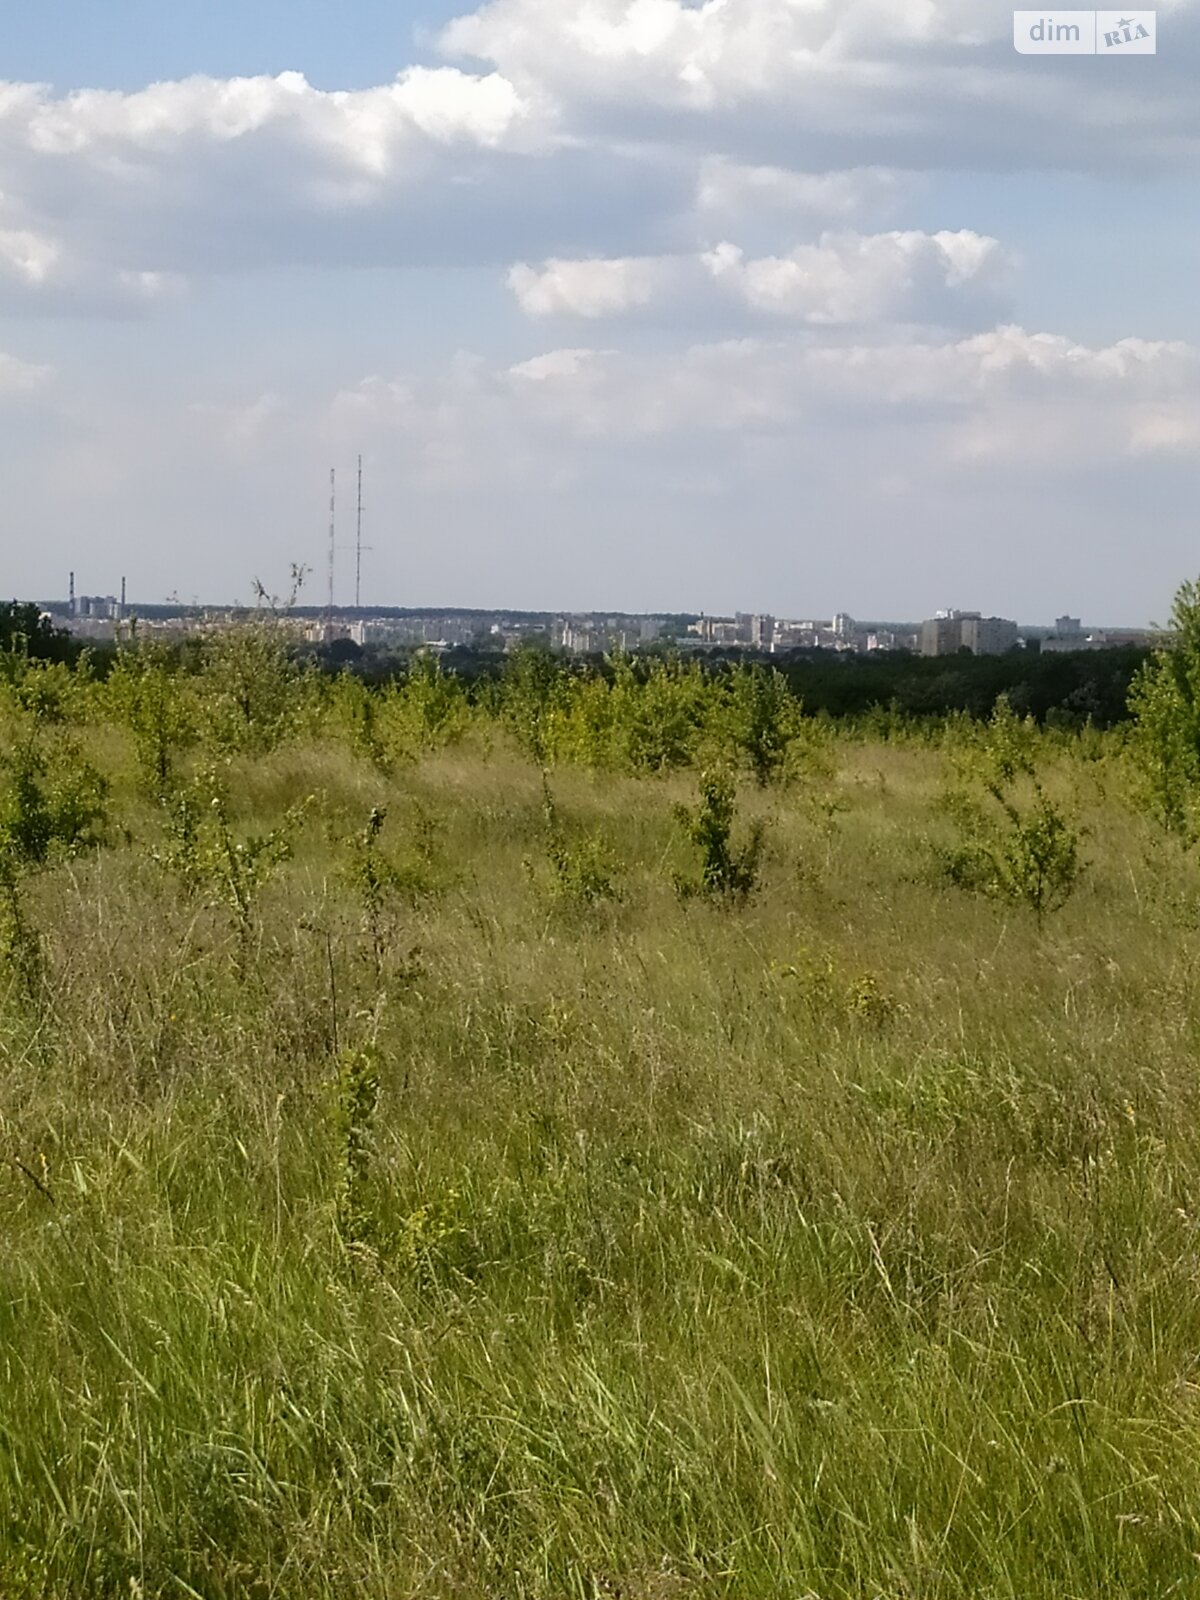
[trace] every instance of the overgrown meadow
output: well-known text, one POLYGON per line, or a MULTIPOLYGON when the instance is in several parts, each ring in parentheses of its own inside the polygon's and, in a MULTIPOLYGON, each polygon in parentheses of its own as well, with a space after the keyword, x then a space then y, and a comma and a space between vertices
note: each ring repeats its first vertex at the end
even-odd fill
POLYGON ((583 676, 529 651, 471 694, 424 658, 386 690, 302 671, 274 621, 213 637, 191 669, 152 647, 129 647, 106 677, 8 652, 0 663, 0 1595, 678 1600, 960 1600, 1189 1596, 1200 1592, 1200 882, 1193 845, 1200 788, 1200 603, 1182 590, 1175 643, 1138 681, 1135 722, 1110 733, 1042 731, 999 704, 991 722, 813 719, 766 668, 722 672, 623 661, 583 676))

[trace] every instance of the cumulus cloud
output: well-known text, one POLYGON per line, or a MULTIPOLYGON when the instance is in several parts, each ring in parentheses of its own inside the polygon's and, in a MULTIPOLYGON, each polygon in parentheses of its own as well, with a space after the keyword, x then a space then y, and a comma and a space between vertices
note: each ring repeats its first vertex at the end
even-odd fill
MULTIPOLYGON (((223 80, 203 76, 157 84, 133 93, 84 89, 58 98, 41 85, 0 85, 0 291, 58 311, 72 298, 82 309, 128 309, 175 296, 191 274, 276 261, 413 259, 436 233, 471 235, 453 215, 462 205, 475 210, 475 235, 508 205, 518 212, 514 170, 528 151, 549 152, 554 132, 526 96, 495 71, 473 75, 453 66, 407 68, 390 84, 358 91, 320 91, 298 73, 223 80)), ((562 203, 562 180, 526 206, 526 218, 562 203)))
POLYGON ((538 269, 522 263, 511 269, 508 281, 523 311, 532 317, 573 316, 594 319, 657 307, 663 315, 676 319, 682 305, 698 305, 703 297, 756 314, 830 327, 875 322, 951 324, 994 322, 1001 308, 1011 265, 995 239, 966 230, 933 234, 912 231, 867 235, 826 233, 815 244, 798 246, 786 255, 749 259, 741 248, 727 241, 695 257, 550 260, 538 269))
POLYGON ((494 0, 447 26, 440 39, 447 56, 490 63, 519 87, 533 85, 556 98, 574 124, 651 130, 706 123, 718 132, 726 155, 770 145, 822 156, 830 167, 876 161, 882 145, 895 165, 1099 170, 1116 164, 1133 171, 1148 159, 1177 167, 1194 159, 1200 139, 1200 116, 1191 84, 1200 32, 1191 0, 1168 0, 1176 65, 1160 56, 1155 116, 1147 117, 1139 86, 1071 72, 1071 63, 1039 62, 1036 73, 1011 50, 1011 11, 992 0, 927 0, 901 5, 882 0, 535 0, 494 0))
POLYGON ((668 104, 703 109, 777 89, 813 67, 847 61, 897 42, 934 39, 940 44, 978 45, 995 33, 996 15, 981 27, 980 7, 969 0, 923 0, 920 5, 895 6, 872 0, 805 0, 705 0, 699 5, 680 0, 495 0, 450 23, 441 37, 446 53, 505 63, 504 70, 579 92, 592 91, 619 96, 647 95, 668 104))
POLYGON ((40 85, 0 84, 0 287, 11 301, 24 291, 30 305, 59 310, 72 295, 82 309, 125 309, 176 293, 185 278, 273 265, 374 266, 499 264, 528 249, 644 248, 693 204, 696 166, 664 151, 566 135, 550 98, 515 86, 496 70, 472 73, 446 65, 407 68, 390 84, 355 91, 319 90, 298 73, 231 79, 194 77, 129 93, 86 89, 59 97, 40 85))
POLYGON ((866 236, 855 234, 825 234, 816 245, 800 246, 785 256, 747 260, 740 248, 726 242, 705 256, 705 263, 716 282, 733 292, 753 311, 801 319, 812 324, 841 325, 889 319, 904 322, 958 321, 964 312, 983 310, 994 316, 994 296, 1008 270, 997 240, 965 230, 931 235, 912 231, 866 236))
MULTIPOLYGON (((441 35, 442 65, 407 67, 391 82, 356 90, 319 90, 298 72, 222 79, 199 75, 130 92, 84 88, 61 96, 38 84, 0 84, 0 286, 10 302, 129 311, 178 294, 186 278, 275 264, 397 266, 548 259, 543 267, 518 268, 514 289, 530 313, 594 316, 648 305, 671 275, 653 263, 739 238, 753 257, 721 267, 749 309, 821 317, 823 300, 843 300, 853 321, 856 288, 833 283, 839 272, 861 288, 869 263, 773 254, 781 243, 827 227, 846 233, 892 221, 912 194, 920 167, 1097 169, 1186 163, 1200 153, 1200 109, 1181 66, 1200 39, 1187 7, 1177 4, 1172 56, 1157 60, 1153 111, 1136 84, 1096 72, 1065 85, 1057 62, 1031 64, 1011 52, 1009 14, 988 0, 926 0, 903 6, 868 0, 494 0, 449 25, 441 35)), ((937 262, 923 245, 909 267, 937 276, 937 262)))
POLYGON ((553 349, 505 368, 460 363, 445 383, 424 386, 375 378, 340 397, 340 407, 356 406, 356 426, 384 417, 399 435, 419 436, 433 424, 444 439, 447 428, 477 429, 481 415, 506 418, 505 428, 555 439, 649 442, 675 436, 721 435, 739 438, 852 428, 858 449, 869 450, 872 429, 900 427, 936 436, 948 460, 1004 454, 1016 446, 1012 419, 1024 418, 1020 438, 1039 438, 1047 451, 1069 437, 1072 451, 1102 459, 1114 446, 1126 454, 1186 446, 1200 411, 1200 352, 1181 342, 1128 339, 1097 347, 1011 325, 960 339, 830 343, 813 334, 706 342, 669 355, 643 355, 589 346, 553 349))
POLYGON ((203 76, 156 84, 134 93, 86 89, 55 100, 40 88, 12 85, 0 100, 0 126, 42 156, 82 156, 118 175, 136 176, 136 169, 121 169, 122 159, 160 156, 190 141, 221 145, 254 138, 273 130, 292 142, 327 151, 348 168, 383 176, 421 138, 444 144, 461 142, 493 147, 515 136, 531 115, 528 103, 501 74, 472 75, 452 67, 409 67, 389 85, 358 91, 324 91, 311 86, 300 72, 224 80, 203 76))
POLYGON ((570 315, 592 319, 615 315, 645 307, 668 291, 677 273, 677 264, 668 259, 642 258, 571 260, 550 259, 540 270, 523 263, 513 266, 507 280, 525 314, 535 317, 570 315))

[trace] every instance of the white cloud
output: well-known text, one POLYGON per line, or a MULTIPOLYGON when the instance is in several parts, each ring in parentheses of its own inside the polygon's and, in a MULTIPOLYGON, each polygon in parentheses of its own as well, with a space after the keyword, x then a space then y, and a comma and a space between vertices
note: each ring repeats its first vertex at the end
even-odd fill
POLYGON ((822 154, 830 167, 872 162, 882 147, 896 165, 1101 169, 1115 162, 1127 168, 1148 160, 1184 168, 1200 146, 1200 118, 1187 67, 1196 32, 1189 0, 1174 4, 1172 41, 1181 69, 1160 55, 1153 115, 1148 115, 1144 84, 1071 72, 1071 63, 1025 61, 1011 50, 1011 9, 986 0, 701 0, 493 0, 445 28, 440 41, 447 56, 490 63, 517 85, 557 97, 565 121, 607 126, 614 136, 640 115, 661 134, 664 117, 693 131, 701 114, 721 133, 718 148, 729 154, 752 150, 768 134, 776 148, 822 154))
POLYGON ((650 305, 679 270, 664 260, 712 249, 723 239, 744 240, 745 260, 714 256, 729 290, 748 310, 836 323, 878 315, 897 272, 911 272, 910 300, 976 301, 995 264, 974 264, 960 282, 940 278, 935 246, 903 244, 950 234, 872 233, 912 196, 920 167, 1099 169, 1148 160, 1181 166, 1200 152, 1200 110, 1160 58, 1153 101, 1127 78, 1095 73, 1064 88, 1058 64, 1022 61, 1005 41, 1009 15, 989 0, 702 0, 494 0, 445 29, 440 46, 457 62, 405 68, 392 82, 355 90, 320 90, 298 72, 222 79, 199 75, 128 92, 84 88, 60 97, 43 85, 0 84, 0 278, 9 301, 23 292, 34 306, 129 310, 176 296, 187 278, 269 264, 390 265, 549 260, 515 268, 513 286, 529 314, 607 315, 650 305), (834 240, 783 255, 781 243, 832 225, 834 240), (878 241, 852 259, 854 238, 878 241))
MULTIPOLYGON (((442 67, 408 67, 391 84, 355 91, 317 90, 300 73, 222 80, 203 76, 155 84, 134 93, 86 89, 58 98, 41 85, 0 85, 0 282, 10 300, 21 291, 46 309, 125 310, 177 296, 189 275, 244 264, 319 258, 412 260, 438 232, 486 240, 507 208, 518 219, 523 207, 512 172, 529 152, 553 149, 552 125, 502 75, 442 67), (493 224, 470 235, 453 214, 464 204, 493 224), (362 229, 375 230, 364 252, 362 229)), ((555 205, 539 190, 525 210, 555 205)))
MULTIPOLYGON (((814 329, 637 352, 572 344, 503 364, 460 355, 434 371, 367 377, 328 399, 254 386, 232 399, 225 379, 205 403, 185 403, 167 386, 159 404, 70 390, 55 437, 52 408, 23 494, 60 528, 46 581, 73 559, 70 531, 83 513, 145 586, 142 594, 244 592, 249 575, 323 560, 328 463, 367 458, 371 536, 370 593, 382 603, 577 604, 819 606, 825 598, 891 610, 942 602, 953 577, 989 606, 1036 615, 1056 547, 1064 583, 1079 566, 1079 541, 1116 540, 1130 507, 1112 503, 1114 483, 1139 499, 1164 455, 1193 455, 1200 440, 1200 353, 1181 343, 1127 339, 1102 346, 1009 326, 964 338, 833 337, 814 329), (127 526, 133 488, 174 536, 163 544, 127 526), (1016 569, 1018 547, 1035 566, 1016 569)), ((1131 589, 1087 568, 1097 589, 1122 600, 1109 619, 1153 613, 1155 583, 1145 570, 1151 546, 1170 579, 1178 570, 1187 508, 1163 498, 1127 576, 1144 584, 1135 610, 1123 611, 1131 589)), ((0 390, 38 381, 30 372, 0 363, 0 390)))
POLYGON ((841 325, 890 319, 905 322, 933 322, 956 317, 954 297, 987 302, 1004 279, 1006 264, 997 240, 965 230, 931 235, 913 231, 866 236, 852 233, 823 235, 818 244, 800 246, 785 256, 747 260, 740 248, 725 242, 703 258, 716 282, 730 290, 753 311, 797 318, 814 324, 841 325))
POLYGON ((675 274, 676 264, 667 259, 642 258, 602 260, 549 260, 539 270, 521 262, 512 268, 507 280, 525 314, 532 316, 572 315, 591 319, 615 315, 647 306, 669 289, 675 274))
POLYGON ((586 348, 553 350, 508 368, 508 375, 519 380, 541 383, 562 379, 574 381, 588 377, 597 372, 600 364, 605 358, 615 356, 615 352, 604 352, 586 348))
POLYGON ((817 173, 794 171, 775 166, 740 163, 720 154, 702 159, 697 180, 696 210, 703 223, 725 226, 766 217, 786 218, 794 225, 797 220, 840 221, 844 223, 866 216, 890 215, 917 185, 915 175, 877 166, 817 173))
POLYGON ((699 306, 704 300, 753 313, 828 327, 876 322, 929 323, 995 322, 1011 267, 997 240, 965 230, 931 235, 912 231, 870 235, 826 233, 816 244, 798 246, 785 256, 748 258, 740 247, 727 242, 696 256, 569 260, 551 259, 538 269, 521 262, 510 271, 508 281, 523 311, 531 317, 568 316, 596 319, 656 307, 665 318, 676 319, 682 306, 699 306))
POLYGON ((311 86, 300 72, 223 80, 202 76, 157 84, 133 93, 88 89, 54 100, 42 89, 10 85, 7 100, 0 99, 0 124, 37 155, 85 157, 116 176, 137 177, 138 166, 122 167, 122 158, 140 161, 169 153, 188 142, 222 146, 273 132, 286 142, 328 150, 347 166, 381 176, 417 137, 450 144, 459 140, 492 148, 512 136, 529 115, 529 106, 508 81, 496 73, 474 76, 452 67, 410 67, 391 84, 358 91, 324 91, 311 86))
POLYGON ((977 44, 993 27, 980 28, 979 7, 968 0, 924 0, 918 6, 826 0, 709 0, 697 5, 678 0, 495 0, 449 24, 441 38, 446 53, 504 63, 504 70, 572 90, 592 89, 622 95, 645 95, 671 105, 705 109, 774 90, 818 65, 836 63, 899 41, 936 39, 938 43, 977 44))
POLYGON ((1059 336, 1008 326, 962 339, 830 344, 808 333, 773 340, 739 339, 697 344, 681 352, 650 356, 589 347, 553 349, 504 369, 460 362, 445 382, 425 385, 374 378, 338 398, 358 429, 380 423, 408 438, 478 438, 481 428, 502 431, 506 439, 543 440, 548 456, 573 440, 651 443, 674 437, 720 436, 750 444, 756 436, 846 436, 856 452, 870 452, 873 432, 900 429, 927 439, 948 465, 1020 453, 1033 441, 1048 455, 1067 442, 1072 459, 1137 454, 1152 448, 1182 448, 1200 412, 1200 353, 1183 343, 1125 340, 1095 348, 1059 336))

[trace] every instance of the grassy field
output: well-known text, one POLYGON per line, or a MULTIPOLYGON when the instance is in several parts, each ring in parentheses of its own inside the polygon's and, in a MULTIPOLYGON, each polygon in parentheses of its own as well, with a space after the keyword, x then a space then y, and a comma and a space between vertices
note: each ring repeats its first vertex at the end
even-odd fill
POLYGON ((230 839, 271 829, 310 795, 292 847, 241 909, 188 887, 166 861, 161 810, 135 786, 129 746, 110 728, 86 736, 112 786, 108 845, 29 876, 23 913, 41 940, 36 973, 0 975, 0 1596, 413 1597, 832 1600, 1084 1600, 1200 1594, 1200 881, 1193 862, 1127 808, 1119 759, 1045 741, 1046 782, 1087 828, 1080 887, 1040 931, 1029 911, 955 890, 935 870, 948 758, 935 746, 833 739, 829 772, 782 787, 740 789, 741 816, 768 821, 758 891, 736 906, 679 897, 673 878, 695 864, 671 806, 696 799, 695 773, 645 779, 561 767, 549 776, 562 838, 599 834, 616 898, 567 892, 549 854, 542 776, 501 734, 466 741, 383 776, 340 743, 298 742, 225 768, 230 839), (388 819, 365 845, 372 807, 388 819))

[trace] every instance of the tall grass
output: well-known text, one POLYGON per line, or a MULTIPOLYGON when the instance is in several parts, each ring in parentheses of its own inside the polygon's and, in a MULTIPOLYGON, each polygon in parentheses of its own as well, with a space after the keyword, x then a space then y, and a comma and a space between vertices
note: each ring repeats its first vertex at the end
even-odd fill
POLYGON ((679 898, 674 880, 695 865, 672 809, 694 801, 695 774, 554 773, 555 825, 600 842, 620 871, 621 898, 564 897, 530 860, 545 859, 546 795, 540 770, 499 732, 391 765, 323 737, 229 757, 220 826, 230 840, 267 835, 315 794, 244 925, 160 864, 165 823, 130 736, 104 724, 84 734, 110 789, 109 847, 47 868, 24 884, 22 909, 42 940, 38 987, 0 978, 0 1594, 7 1596, 496 1597, 661 1600, 698 1596, 929 1600, 1195 1595, 1200 1583, 1200 877, 1190 856, 1124 807, 1121 756, 1046 739, 1041 780, 1081 816, 1090 866, 1072 900, 1040 929, 1028 911, 961 893, 937 874, 947 760, 936 744, 832 740, 827 764, 790 788, 742 788, 745 824, 769 823, 754 896, 733 903, 679 898), (363 864, 364 838, 395 861, 439 862, 421 879, 363 864))

